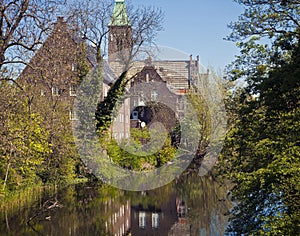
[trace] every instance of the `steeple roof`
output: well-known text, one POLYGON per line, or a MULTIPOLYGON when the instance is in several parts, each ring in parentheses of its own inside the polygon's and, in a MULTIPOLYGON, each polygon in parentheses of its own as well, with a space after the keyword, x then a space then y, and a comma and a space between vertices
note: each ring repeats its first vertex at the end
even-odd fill
POLYGON ((131 26, 130 21, 127 13, 125 1, 123 0, 115 0, 114 10, 113 11, 110 21, 109 26, 131 26))

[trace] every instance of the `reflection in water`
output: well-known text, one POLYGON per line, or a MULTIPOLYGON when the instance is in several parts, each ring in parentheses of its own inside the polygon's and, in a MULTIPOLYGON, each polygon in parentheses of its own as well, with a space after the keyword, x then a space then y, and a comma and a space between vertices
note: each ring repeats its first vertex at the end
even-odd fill
POLYGON ((230 203, 225 199, 226 191, 208 177, 199 177, 195 174, 184 176, 168 185, 155 190, 143 192, 131 192, 119 190, 108 186, 97 186, 89 184, 80 184, 68 187, 52 193, 44 192, 37 194, 32 194, 32 200, 22 207, 20 205, 1 208, 0 235, 98 235, 102 236, 109 235, 130 235, 134 236, 153 235, 170 235, 174 236, 195 235, 223 235, 228 219, 223 215, 230 207, 230 203))

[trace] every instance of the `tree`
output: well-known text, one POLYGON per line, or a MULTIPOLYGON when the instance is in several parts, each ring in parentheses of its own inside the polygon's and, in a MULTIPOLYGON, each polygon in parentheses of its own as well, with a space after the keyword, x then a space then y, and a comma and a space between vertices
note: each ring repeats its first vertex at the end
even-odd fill
POLYGON ((125 71, 115 82, 111 87, 108 92, 107 96, 106 96, 103 101, 98 102, 97 109, 95 114, 96 122, 96 128, 100 135, 105 131, 107 131, 110 127, 113 121, 113 112, 119 108, 121 104, 123 96, 125 92, 128 81, 126 78, 127 71, 125 71))
POLYGON ((232 195, 237 204, 232 210, 228 232, 240 235, 297 235, 300 227, 299 219, 300 211, 300 190, 298 186, 300 169, 300 152, 298 139, 299 127, 299 94, 300 89, 299 62, 299 17, 300 1, 256 1, 236 1, 245 6, 245 11, 238 21, 230 25, 234 31, 228 38, 234 40, 246 40, 239 43, 241 53, 233 64, 233 69, 230 74, 232 79, 244 78, 248 83, 246 88, 236 94, 237 98, 236 120, 228 133, 219 168, 234 184, 232 195), (258 36, 268 36, 272 41, 267 45, 262 44, 258 36))
POLYGON ((233 0, 246 8, 244 12, 240 17, 238 21, 230 23, 229 27, 233 32, 225 39, 236 42, 241 54, 237 56, 235 61, 228 68, 231 72, 229 75, 231 79, 235 80, 239 78, 245 79, 248 83, 247 89, 253 93, 259 93, 257 86, 261 83, 271 69, 279 65, 290 62, 291 56, 290 52, 293 46, 297 45, 300 34, 300 17, 299 13, 300 7, 300 2, 296 0, 283 1, 279 0, 274 1, 268 0, 261 1, 255 0, 245 1, 247 0, 233 0))
POLYGON ((38 180, 36 173, 41 169, 46 157, 51 154, 51 149, 48 142, 49 132, 42 126, 43 118, 37 113, 28 113, 28 105, 23 101, 18 99, 17 94, 19 89, 3 80, 0 87, 1 93, 1 110, 0 115, 1 119, 0 148, 0 172, 2 188, 3 191, 7 189, 11 190, 19 188, 20 186, 32 184, 38 180))
POLYGON ((175 157, 176 153, 176 149, 172 145, 170 136, 164 140, 163 146, 159 150, 155 150, 157 145, 154 145, 153 150, 147 147, 148 142, 160 141, 161 145, 161 140, 158 130, 150 130, 147 128, 133 128, 131 131, 131 140, 122 140, 120 147, 115 140, 106 139, 105 145, 108 152, 109 158, 116 164, 122 167, 138 171, 145 170, 150 170, 154 168, 158 168, 170 161, 175 157), (122 146, 126 146, 126 149, 123 149, 122 146))
POLYGON ((235 200, 240 203, 231 211, 233 217, 228 231, 240 234, 271 235, 275 234, 290 235, 296 235, 299 230, 300 199, 299 194, 300 190, 298 185, 300 169, 300 164, 299 160, 300 152, 297 135, 300 129, 297 123, 299 119, 299 78, 299 48, 296 56, 293 56, 293 63, 273 71, 263 83, 262 95, 256 99, 245 99, 241 95, 241 101, 235 126, 231 130, 227 138, 221 164, 230 179, 236 184, 232 191, 235 200), (280 84, 286 84, 280 88, 281 92, 276 88, 280 84), (290 72, 295 70, 295 74, 290 72))
MULTIPOLYGON (((76 31, 78 31, 82 38, 86 39, 90 44, 96 48, 97 58, 98 64, 102 60, 104 56, 107 56, 107 48, 109 27, 109 22, 111 21, 113 6, 112 1, 105 0, 97 1, 94 0, 90 1, 81 0, 71 4, 67 13, 69 20, 74 27, 76 31)), ((162 30, 163 14, 161 10, 156 8, 143 6, 135 9, 132 5, 128 5, 127 10, 133 32, 132 33, 132 43, 135 48, 133 55, 140 50, 141 46, 149 46, 154 44, 158 32, 162 30)))
POLYGON ((59 4, 65 3, 63 0, 59 1, 33 0, 1 0, 0 27, 0 70, 3 72, 10 70, 9 64, 25 64, 28 60, 28 53, 35 51, 42 43, 46 34, 51 27, 50 23, 53 18, 55 12, 57 11, 59 4))

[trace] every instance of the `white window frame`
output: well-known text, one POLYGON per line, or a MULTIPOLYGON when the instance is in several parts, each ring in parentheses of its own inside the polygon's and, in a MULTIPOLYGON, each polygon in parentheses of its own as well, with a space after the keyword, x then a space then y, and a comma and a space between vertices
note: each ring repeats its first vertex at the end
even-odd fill
POLYGON ((41 96, 46 96, 46 90, 42 89, 41 90, 41 96))
POLYGON ((152 213, 152 228, 157 228, 155 229, 159 228, 159 214, 157 213, 152 213))
POLYGON ((73 72, 77 70, 77 66, 74 62, 73 64, 72 62, 71 69, 73 72))
POLYGON ((53 88, 52 86, 52 95, 55 96, 60 96, 60 91, 58 87, 54 86, 53 88))
POLYGON ((145 229, 146 227, 146 213, 144 212, 139 212, 139 228, 145 229))
POLYGON ((77 90, 77 86, 74 84, 70 84, 69 93, 70 91, 70 96, 77 96, 77 92, 76 94, 77 90))
POLYGON ((69 116, 71 121, 77 121, 78 119, 78 117, 75 111, 74 110, 70 110, 69 112, 69 116))
POLYGON ((152 90, 151 93, 151 101, 156 101, 158 96, 158 94, 156 90, 152 90))

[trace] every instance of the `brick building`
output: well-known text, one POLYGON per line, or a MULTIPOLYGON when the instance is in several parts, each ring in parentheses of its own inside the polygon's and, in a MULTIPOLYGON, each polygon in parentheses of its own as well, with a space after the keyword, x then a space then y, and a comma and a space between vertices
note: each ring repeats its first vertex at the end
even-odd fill
MULTIPOLYGON (((22 72, 18 80, 24 88, 32 109, 36 110, 44 116, 46 120, 50 116, 49 111, 41 104, 47 105, 52 108, 52 111, 62 110, 69 115, 70 120, 76 120, 77 118, 73 108, 74 101, 77 95, 77 89, 80 84, 80 80, 84 79, 81 67, 85 66, 85 73, 97 66, 96 53, 94 49, 88 45, 72 31, 62 17, 58 17, 57 21, 54 25, 53 30, 39 50, 35 54, 22 72)), ((129 136, 129 126, 130 124, 126 109, 126 103, 129 107, 129 101, 125 101, 121 108, 112 128, 112 135, 118 140, 129 136)), ((102 92, 99 96, 100 100, 104 98, 113 82, 117 78, 113 73, 105 61, 103 71, 102 92)))
POLYGON ((130 54, 133 50, 132 35, 132 30, 130 20, 126 10, 126 5, 124 0, 116 0, 111 20, 109 25, 108 58, 108 64, 117 77, 128 67, 128 60, 132 59, 130 62, 130 68, 127 76, 131 78, 131 82, 128 87, 129 92, 127 96, 130 97, 130 108, 126 107, 128 113, 129 111, 131 122, 131 127, 139 127, 141 123, 149 124, 158 121, 164 124, 169 132, 176 123, 176 119, 180 119, 183 116, 185 108, 183 98, 193 85, 199 80, 199 76, 203 77, 207 75, 199 75, 199 58, 193 59, 191 55, 187 60, 152 60, 150 57, 145 60, 135 60, 130 58, 130 54), (160 105, 161 109, 153 109, 153 105, 158 103, 163 104, 167 104, 167 107, 160 105))
MULTIPOLYGON (((119 141, 130 136, 130 126, 137 127, 142 122, 149 124, 156 121, 160 121, 166 125, 168 130, 172 128, 176 122, 184 113, 184 104, 181 99, 199 79, 199 57, 193 60, 192 56, 186 60, 151 60, 153 59, 131 61, 131 55, 133 46, 132 37, 132 28, 124 0, 115 0, 113 12, 109 25, 108 46, 108 59, 105 66, 102 90, 102 100, 106 95, 111 85, 126 67, 130 60, 131 64, 131 68, 128 72, 128 77, 132 78, 128 86, 128 95, 115 118, 112 128, 112 136, 119 141), (169 108, 164 108, 154 114, 150 112, 149 103, 155 103, 158 98, 162 100, 166 99, 169 108), (135 90, 136 84, 148 84, 149 87, 144 94, 135 90), (145 104, 142 96, 147 97, 148 104, 145 104), (162 84, 162 86, 155 87, 155 82, 162 84), (163 114, 169 114, 168 118, 164 118, 163 114)), ((34 91, 29 97, 29 101, 33 103, 40 102, 56 104, 63 104, 65 111, 69 113, 70 119, 77 119, 73 111, 73 103, 75 98, 81 72, 79 68, 81 63, 85 63, 90 70, 96 66, 96 55, 93 48, 88 46, 76 33, 69 29, 68 25, 60 16, 57 21, 52 32, 41 47, 32 58, 28 66, 25 68, 20 77, 20 81, 26 85, 27 91, 34 91)))

